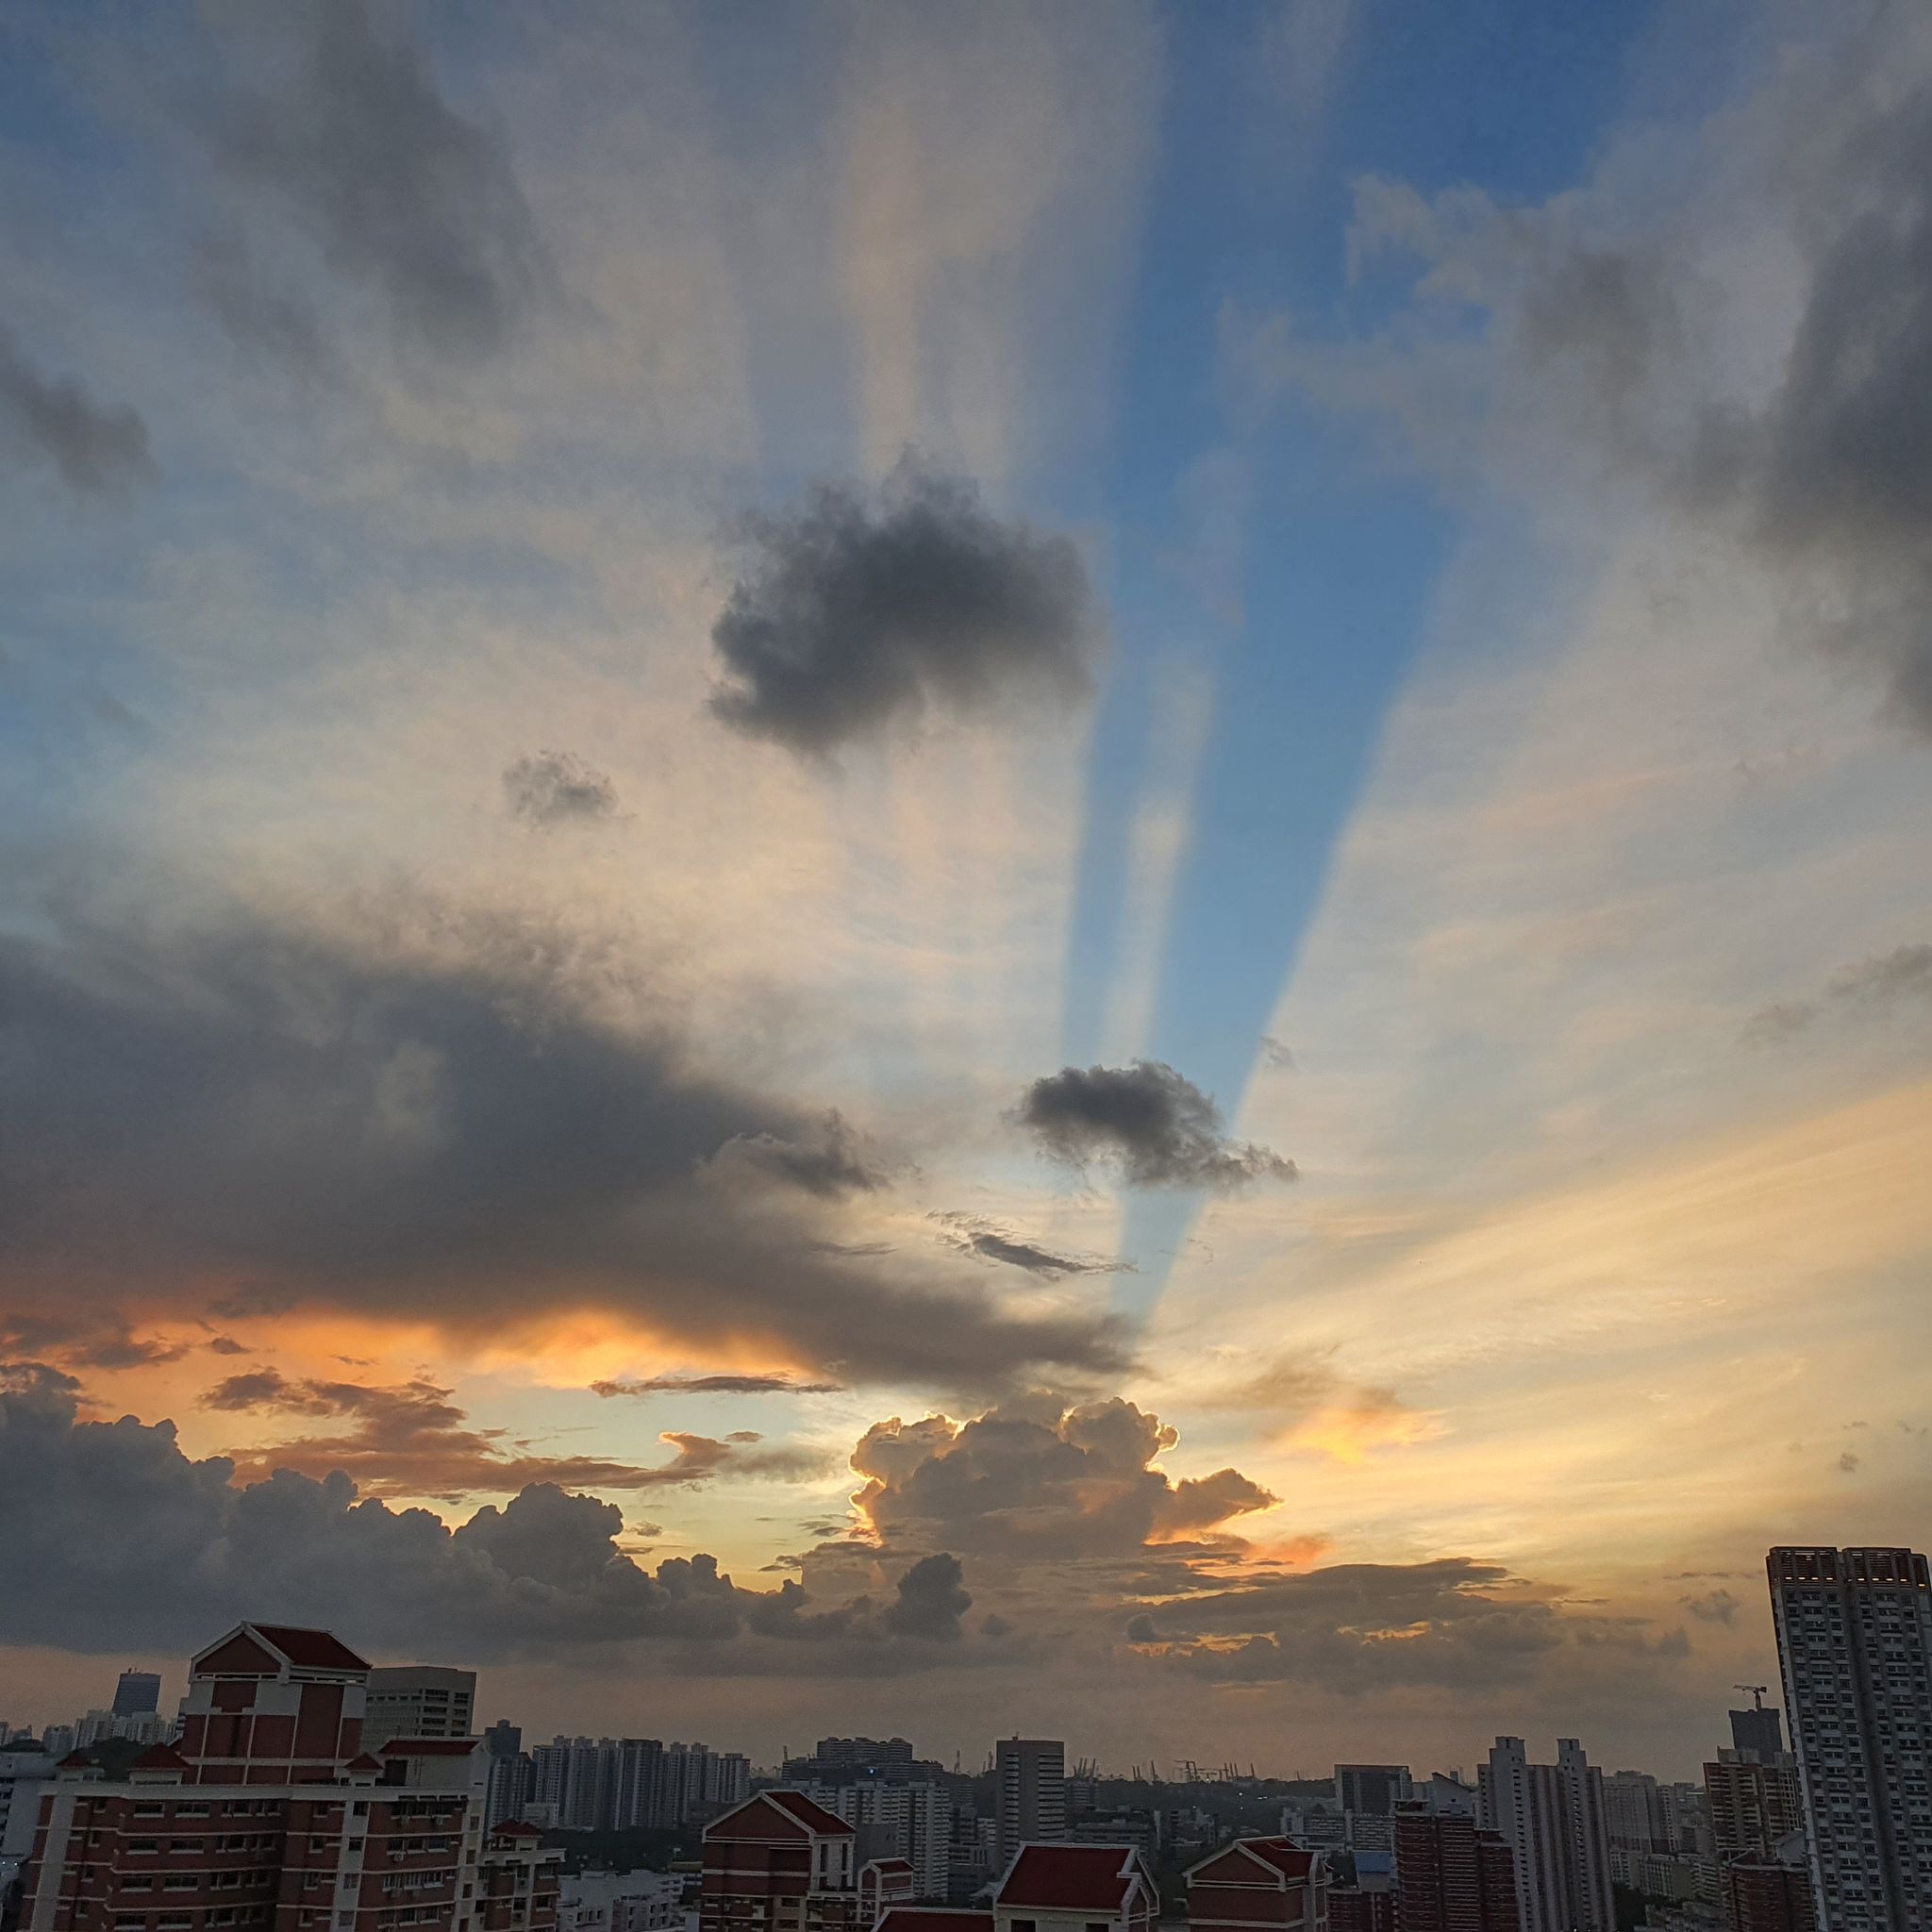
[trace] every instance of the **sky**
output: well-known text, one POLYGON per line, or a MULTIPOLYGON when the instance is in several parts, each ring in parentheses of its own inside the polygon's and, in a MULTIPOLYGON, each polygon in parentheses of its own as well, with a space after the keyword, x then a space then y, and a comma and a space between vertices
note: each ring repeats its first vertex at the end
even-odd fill
POLYGON ((476 1667, 482 1712, 550 1731, 697 1737, 768 1762, 826 1732, 902 1733, 947 1762, 1024 1727, 1108 1763, 1471 1766, 1499 1732, 1678 1776, 1724 1741, 1734 1684, 1775 1681, 1761 1563, 1772 1541, 1913 1543, 1932 1533, 1932 13, 1713 0, 1150 0, 477 8, 358 0, 162 8, 28 2, 0 25, 0 1716, 43 1723, 102 1702, 123 1664, 167 1672, 242 1616, 325 1624, 375 1658, 476 1667))

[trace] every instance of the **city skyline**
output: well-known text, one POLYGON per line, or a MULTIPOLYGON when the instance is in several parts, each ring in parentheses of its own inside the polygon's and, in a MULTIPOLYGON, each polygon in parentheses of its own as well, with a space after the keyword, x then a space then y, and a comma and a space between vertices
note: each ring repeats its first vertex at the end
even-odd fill
POLYGON ((378 1663, 477 1672, 476 1724, 691 1739, 756 1757, 823 1735, 903 1733, 944 1762, 1015 1733, 1101 1758, 1467 1767, 1501 1734, 1687 1779, 1722 1745, 1730 1686, 1776 1680, 1766 1549, 1920 1546, 1932 1498, 1932 10, 1897 5, 1537 0, 1010 0, 490 9, 357 0, 157 9, 26 0, 0 38, 0 1711, 82 1712, 245 1616, 335 1629, 378 1663))

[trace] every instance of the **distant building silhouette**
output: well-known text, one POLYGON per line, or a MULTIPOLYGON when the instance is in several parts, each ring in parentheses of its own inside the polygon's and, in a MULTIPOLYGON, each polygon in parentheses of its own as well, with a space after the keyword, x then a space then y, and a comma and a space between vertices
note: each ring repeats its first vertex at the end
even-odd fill
POLYGON ((111 1707, 111 1714, 120 1718, 158 1712, 161 1679, 158 1674, 126 1669, 120 1674, 111 1707))

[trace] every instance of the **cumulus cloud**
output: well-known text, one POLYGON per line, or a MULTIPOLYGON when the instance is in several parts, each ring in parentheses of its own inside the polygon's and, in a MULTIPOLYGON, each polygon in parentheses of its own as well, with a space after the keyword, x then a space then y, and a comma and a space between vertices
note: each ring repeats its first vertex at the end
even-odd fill
MULTIPOLYGON (((194 105, 194 124, 219 163, 279 230, 290 223, 308 239, 330 272, 375 293, 399 343, 438 358, 475 359, 497 350, 534 306, 551 277, 547 256, 502 137, 451 106, 398 16, 378 14, 367 0, 306 0, 298 7, 275 10, 265 46, 250 36, 237 42, 256 62, 208 90, 194 105)), ((271 341, 309 341, 309 325, 285 298, 264 298, 238 286, 231 256, 224 312, 233 326, 267 319, 271 341)))
POLYGON ((659 1439, 677 1452, 670 1463, 649 1465, 586 1456, 555 1457, 535 1453, 527 1442, 507 1441, 504 1430, 468 1428, 466 1411, 448 1401, 452 1391, 423 1379, 391 1386, 287 1377, 270 1368, 229 1376, 204 1393, 202 1407, 224 1413, 276 1413, 348 1421, 355 1426, 343 1433, 303 1435, 229 1453, 243 1479, 258 1481, 282 1469, 318 1477, 341 1470, 368 1495, 455 1499, 478 1492, 509 1493, 541 1483, 634 1491, 656 1488, 698 1486, 729 1476, 799 1481, 829 1473, 824 1455, 780 1446, 757 1447, 762 1438, 746 1432, 724 1441, 684 1432, 665 1432, 659 1439))
POLYGON ((908 459, 891 475, 874 499, 836 484, 818 487, 795 515, 748 520, 744 567, 711 634, 725 677, 710 703, 716 716, 738 730, 815 758, 930 716, 985 716, 1024 699, 1069 700, 1088 690, 1096 629, 1084 566, 1071 540, 991 515, 970 482, 931 475, 908 459))
POLYGON ((1008 1382, 1043 1360, 1105 1372, 1124 1352, 1104 1318, 1010 1315, 938 1264, 840 1253, 827 1174, 761 1170, 755 1192, 715 1161, 731 1142, 826 1150, 824 1119, 693 1067, 641 984, 609 989, 610 964, 560 936, 399 913, 395 931, 376 922, 361 948, 245 914, 192 925, 81 920, 70 909, 58 936, 0 938, 0 1224, 8 1227, 11 1299, 17 1309, 61 1311, 112 1296, 200 1315, 213 1283, 247 1284, 223 1297, 224 1309, 316 1305, 463 1330, 591 1307, 708 1348, 758 1346, 828 1381, 907 1375, 950 1391, 1008 1382))
POLYGON ((546 750, 516 759, 502 774, 507 806, 511 815, 541 828, 618 817, 618 794, 610 778, 573 754, 546 750))
POLYGON ((932 1216, 944 1229, 941 1239, 950 1246, 975 1258, 1013 1267, 1048 1280, 1074 1274, 1137 1273, 1132 1260, 1088 1255, 1073 1255, 1052 1250, 1020 1238, 1008 1227, 989 1218, 952 1211, 940 1211, 932 1216))
POLYGON ((1015 1114, 1049 1157, 1082 1172, 1094 1163, 1112 1168, 1130 1186, 1236 1189, 1260 1179, 1289 1181, 1297 1177, 1294 1163, 1267 1148, 1228 1139, 1215 1101, 1166 1063, 1141 1060, 1123 1068, 1071 1066, 1035 1080, 1023 1096, 1015 1114))
POLYGON ((1153 1540, 1196 1534, 1274 1504, 1275 1497, 1233 1468, 1177 1482, 1151 1464, 1179 1441, 1177 1431, 1121 1397, 1076 1405, 1048 1393, 1004 1404, 960 1425, 940 1415, 908 1424, 895 1417, 872 1426, 855 1448, 851 1466, 867 1480, 855 1501, 876 1532, 891 1539, 908 1538, 955 1549, 1039 1558, 1137 1553, 1153 1540))
POLYGON ((358 1645, 484 1660, 639 1642, 675 1646, 676 1668, 696 1672, 883 1671, 919 1667, 947 1654, 962 1606, 958 1566, 917 1565, 884 1607, 864 1598, 819 1608, 795 1580, 770 1593, 739 1588, 709 1556, 667 1558, 646 1571, 617 1547, 625 1518, 617 1506, 550 1484, 533 1484, 502 1506, 488 1505, 453 1528, 424 1508, 394 1510, 339 1472, 320 1480, 290 1471, 238 1488, 226 1457, 192 1460, 180 1452, 172 1423, 79 1423, 75 1378, 36 1363, 0 1365, 0 1448, 9 1479, 0 1486, 0 1543, 8 1553, 9 1586, 0 1596, 0 1641, 99 1651, 190 1649, 242 1616, 326 1624, 358 1645))
POLYGON ((855 1193, 874 1191, 887 1184, 887 1172, 872 1156, 871 1144, 835 1109, 828 1109, 816 1124, 792 1135, 767 1132, 732 1137, 712 1159, 712 1169, 761 1173, 824 1199, 837 1199, 855 1193))
POLYGON ((100 403, 75 376, 47 377, 32 365, 10 332, 0 326, 0 445, 25 460, 52 463, 76 494, 102 496, 123 492, 132 484, 151 480, 156 473, 144 420, 129 406, 100 403))

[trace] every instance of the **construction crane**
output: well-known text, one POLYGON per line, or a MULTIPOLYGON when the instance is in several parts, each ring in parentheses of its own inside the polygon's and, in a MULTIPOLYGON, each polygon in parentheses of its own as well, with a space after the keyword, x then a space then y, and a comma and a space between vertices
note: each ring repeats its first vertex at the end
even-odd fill
POLYGON ((1741 1683, 1734 1683, 1733 1688, 1742 1691, 1750 1691, 1754 1697, 1754 1709, 1761 1711, 1763 1707, 1763 1697, 1770 1690, 1771 1686, 1741 1683))

